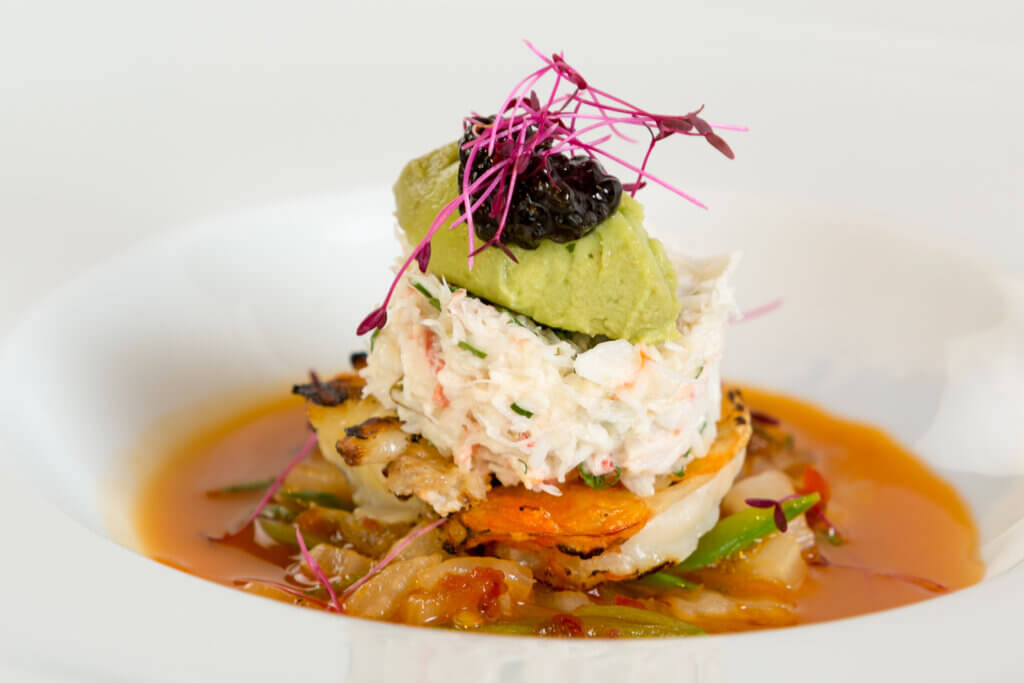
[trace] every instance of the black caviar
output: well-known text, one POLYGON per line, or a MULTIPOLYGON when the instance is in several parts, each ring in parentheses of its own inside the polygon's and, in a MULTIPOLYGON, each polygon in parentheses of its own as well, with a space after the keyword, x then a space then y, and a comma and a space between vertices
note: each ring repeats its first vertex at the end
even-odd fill
MULTIPOLYGON (((569 157, 563 154, 549 154, 550 140, 537 148, 517 177, 501 243, 535 250, 544 238, 561 243, 572 242, 588 234, 600 223, 614 213, 620 203, 622 186, 619 180, 605 171, 597 160, 583 155, 569 157)), ((500 223, 507 196, 500 189, 490 195, 473 213, 475 232, 480 239, 486 241, 494 237, 500 223)), ((496 146, 491 156, 484 149, 477 152, 469 177, 472 184, 496 161, 500 161, 511 154, 511 142, 502 139, 496 146)), ((478 135, 478 126, 493 123, 493 117, 484 117, 467 122, 460 144, 459 191, 463 190, 462 182, 469 153, 463 146, 478 135)), ((482 195, 487 185, 487 181, 471 196, 475 200, 482 195)), ((532 128, 528 133, 536 134, 532 128)))

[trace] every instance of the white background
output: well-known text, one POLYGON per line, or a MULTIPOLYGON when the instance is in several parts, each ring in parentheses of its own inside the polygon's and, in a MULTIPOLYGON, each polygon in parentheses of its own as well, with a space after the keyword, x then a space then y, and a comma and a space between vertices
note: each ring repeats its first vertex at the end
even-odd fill
MULTIPOLYGON (((676 203, 654 190, 648 197, 653 221, 686 237, 688 224, 704 226, 731 196, 765 197, 765 226, 784 224, 787 200, 822 207, 823 215, 856 214, 898 233, 917 234, 1018 275, 1024 274, 1024 51, 1019 33, 1024 14, 1018 2, 728 2, 505 3, 195 2, 71 2, 0 0, 0 334, 7 332, 46 296, 118 251, 212 215, 389 185, 405 160, 455 136, 465 110, 494 107, 514 81, 537 63, 519 41, 528 37, 545 51, 561 50, 590 80, 654 110, 682 113, 705 103, 709 120, 750 125, 751 133, 728 135, 738 159, 730 163, 693 140, 659 147, 653 167, 698 196, 715 198, 709 215, 676 203)), ((83 675, 73 659, 90 650, 89 638, 115 637, 119 630, 104 619, 104 606, 112 597, 129 604, 117 607, 172 650, 193 613, 150 614, 133 587, 169 581, 156 565, 116 558, 132 570, 115 582, 106 574, 120 549, 98 548, 92 533, 62 521, 62 513, 37 498, 16 472, 4 472, 8 521, 0 571, 0 661, 20 680, 36 675, 47 658, 47 680, 76 680, 83 675), (60 538, 38 537, 38 528, 61 528, 60 538)), ((262 616, 265 605, 198 583, 209 608, 262 616)), ((151 667, 125 653, 135 670, 170 680, 180 674, 162 662, 151 667)), ((773 292, 740 293, 752 305, 773 292)), ((280 664, 269 652, 256 652, 253 661, 280 664)), ((210 641, 207 656, 216 661, 217 644, 210 641)))
POLYGON ((455 135, 466 109, 494 107, 516 77, 536 64, 518 41, 528 37, 545 51, 561 50, 590 80, 654 109, 680 112, 705 103, 710 119, 748 124, 753 132, 729 137, 739 157, 732 164, 690 142, 658 149, 657 169, 688 189, 755 190, 862 208, 902 226, 939 235, 1018 270, 1024 269, 1024 249, 1010 249, 990 225, 1021 225, 1024 164, 1024 74, 1020 30, 1024 13, 1019 2, 824 2, 813 0, 762 2, 613 2, 407 3, 266 1, 84 2, 5 0, 0 9, 0 332, 7 328, 45 294, 115 251, 204 216, 292 198, 336 194, 356 185, 388 185, 405 159, 455 135))

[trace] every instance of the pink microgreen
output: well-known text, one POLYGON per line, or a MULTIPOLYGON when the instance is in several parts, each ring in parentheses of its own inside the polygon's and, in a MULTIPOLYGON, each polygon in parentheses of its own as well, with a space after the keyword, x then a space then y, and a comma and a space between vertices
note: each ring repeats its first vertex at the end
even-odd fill
POLYGON ((442 525, 448 518, 441 518, 416 529, 395 544, 387 554, 371 568, 369 572, 358 580, 343 593, 341 598, 343 602, 364 584, 374 576, 379 573, 416 539, 442 525))
POLYGON ((741 313, 739 317, 732 320, 732 323, 746 322, 753 319, 763 316, 776 310, 782 306, 783 300, 779 298, 762 305, 741 313))
POLYGON ((426 272, 431 256, 430 243, 439 228, 458 210, 463 214, 451 227, 466 223, 468 267, 473 269, 475 257, 488 247, 496 247, 516 263, 515 255, 502 240, 517 184, 534 159, 539 157, 545 166, 553 154, 584 155, 614 163, 635 174, 637 179, 622 186, 632 195, 652 183, 659 185, 701 208, 707 207, 695 198, 649 172, 647 166, 656 144, 676 134, 701 137, 729 159, 734 157, 732 149, 713 129, 743 131, 744 127, 710 124, 700 116, 704 106, 683 115, 654 114, 594 86, 560 54, 546 55, 526 40, 525 45, 543 62, 543 66, 522 78, 502 101, 492 122, 474 113, 465 120, 473 134, 462 150, 468 153, 458 195, 440 210, 423 238, 399 269, 382 305, 364 319, 357 329, 359 335, 384 327, 387 319, 386 310, 398 282, 415 259, 422 272, 426 272), (613 137, 632 143, 638 142, 620 129, 629 126, 643 129, 650 137, 639 166, 605 150, 602 146, 613 137), (476 244, 473 213, 490 198, 491 218, 498 222, 495 234, 481 245, 476 244), (490 156, 490 167, 471 184, 470 173, 479 154, 490 156), (553 81, 545 97, 537 94, 538 86, 549 76, 553 81), (578 121, 587 123, 577 128, 578 121))
POLYGON ((252 578, 238 579, 237 583, 248 584, 261 584, 281 591, 289 594, 297 598, 317 605, 325 609, 330 609, 329 604, 299 589, 284 583, 264 579, 252 578))
POLYGON ((934 593, 942 593, 949 592, 950 588, 941 582, 908 573, 878 570, 860 566, 833 562, 819 552, 809 561, 811 565, 847 570, 858 571, 870 576, 876 576, 912 584, 934 593))
POLYGON ((308 456, 316 444, 317 440, 316 434, 311 434, 305 443, 295 456, 278 476, 274 480, 264 493, 262 497, 241 527, 244 528, 254 521, 269 503, 277 492, 281 487, 289 473, 303 460, 308 456))
POLYGON ((764 509, 773 508, 774 524, 780 532, 786 532, 788 528, 788 522, 782 504, 783 501, 779 500, 755 498, 748 498, 744 502, 751 507, 764 509))
POLYGON ((328 579, 319 564, 308 551, 300 529, 296 526, 296 536, 302 557, 311 571, 320 583, 323 585, 331 599, 331 603, 340 614, 343 611, 336 595, 328 579))

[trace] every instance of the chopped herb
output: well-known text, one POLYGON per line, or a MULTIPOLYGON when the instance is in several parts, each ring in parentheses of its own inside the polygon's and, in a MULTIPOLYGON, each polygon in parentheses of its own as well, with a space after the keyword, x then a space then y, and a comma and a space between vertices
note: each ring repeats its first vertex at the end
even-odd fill
POLYGON ((576 245, 575 242, 569 242, 571 243, 566 244, 566 249, 569 253, 573 253, 576 245))
MULTIPOLYGON (((685 474, 686 465, 684 464, 682 468, 681 468, 673 475, 679 478, 684 478, 685 474)), ((690 455, 692 451, 692 447, 689 447, 683 456, 684 458, 690 455)))
POLYGON ((604 489, 613 486, 618 483, 621 477, 621 471, 619 467, 615 467, 614 478, 609 481, 607 474, 603 475, 594 475, 588 472, 581 463, 578 468, 581 477, 586 485, 593 489, 598 490, 604 489))
POLYGON ((706 417, 699 428, 699 434, 703 434, 707 426, 707 420, 706 417))
POLYGON ((441 310, 441 305, 439 299, 430 293, 425 286, 420 283, 415 283, 414 288, 421 292, 428 300, 431 304, 434 307, 438 310, 441 310))
POLYGON ((519 459, 518 458, 519 461, 522 465, 524 474, 528 473, 528 465, 525 460, 519 459))
POLYGON ((510 313, 509 315, 511 322, 523 328, 531 329, 527 326, 515 316, 510 313))
POLYGON ((704 369, 704 365, 702 364, 698 369, 697 371, 694 379, 699 379, 701 376, 704 369))
POLYGON ((248 493, 265 490, 275 481, 272 479, 258 480, 236 484, 221 488, 211 490, 206 492, 206 495, 213 498, 243 493, 248 493))
POLYGON ((369 347, 370 345, 370 351, 372 352, 374 348, 375 342, 380 333, 381 329, 377 327, 371 335, 370 340, 369 347))
POLYGON ((465 341, 459 341, 458 344, 459 347, 471 353, 477 357, 482 359, 487 357, 487 353, 473 346, 465 341))
POLYGON ((529 418, 533 417, 534 413, 521 407, 517 404, 513 402, 510 407, 513 412, 524 417, 529 418))

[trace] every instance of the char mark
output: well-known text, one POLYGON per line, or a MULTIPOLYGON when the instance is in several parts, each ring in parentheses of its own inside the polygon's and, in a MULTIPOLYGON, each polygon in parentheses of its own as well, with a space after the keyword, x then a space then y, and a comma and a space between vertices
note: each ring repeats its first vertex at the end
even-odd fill
POLYGON ((331 407, 337 406, 352 398, 360 397, 364 383, 359 377, 352 375, 343 375, 325 382, 320 379, 315 372, 310 372, 310 383, 294 385, 291 393, 302 396, 320 406, 331 407))
POLYGON ((585 560, 595 557, 601 554, 605 551, 605 548, 599 547, 587 551, 583 551, 564 544, 559 544, 557 547, 559 551, 566 554, 578 557, 585 560))

